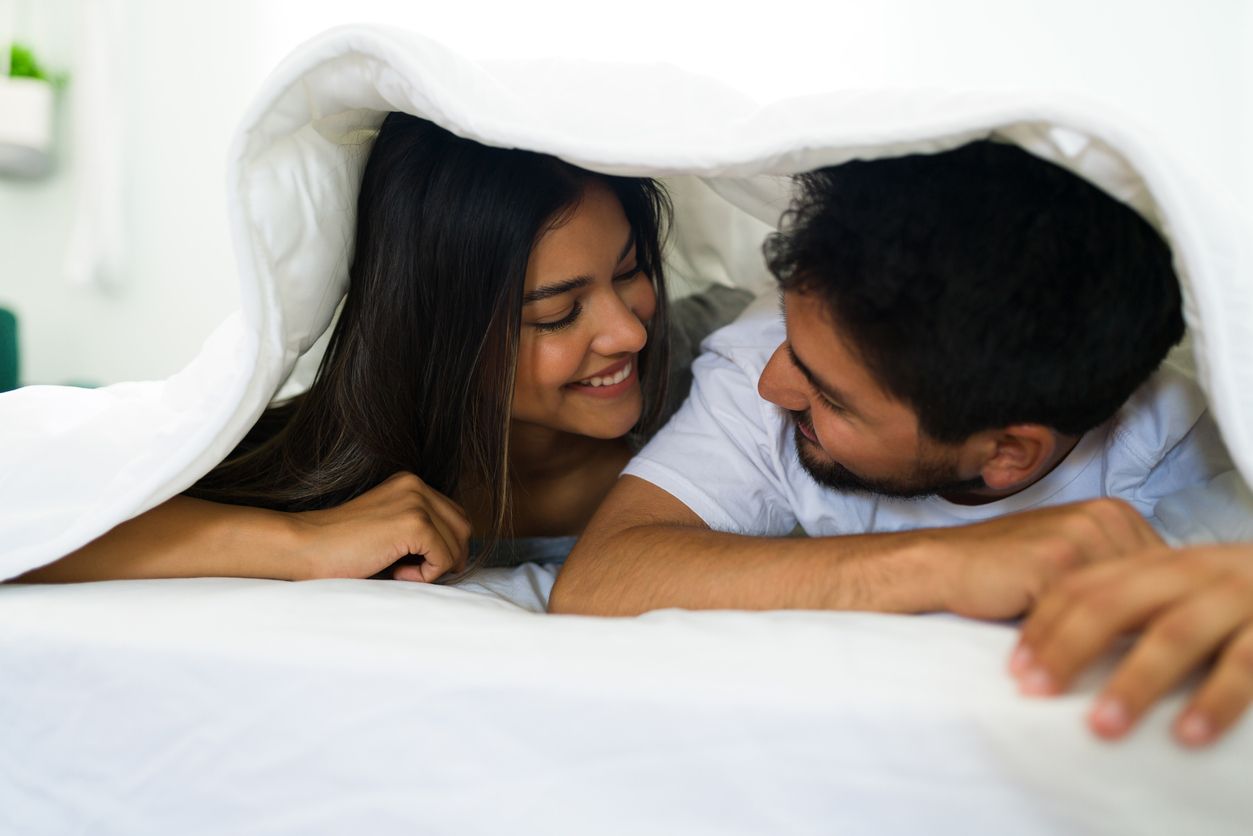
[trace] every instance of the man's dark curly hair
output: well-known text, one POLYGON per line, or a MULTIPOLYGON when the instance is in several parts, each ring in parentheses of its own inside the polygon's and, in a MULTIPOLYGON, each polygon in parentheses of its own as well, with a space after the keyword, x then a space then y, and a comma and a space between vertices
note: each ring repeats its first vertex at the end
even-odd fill
POLYGON ((922 431, 938 441, 957 442, 979 431, 1021 423, 1043 424, 1065 434, 1080 434, 1109 419, 1157 367, 1183 333, 1180 292, 1167 243, 1137 212, 1079 177, 1012 145, 980 140, 948 152, 846 163, 798 176, 798 196, 764 246, 767 263, 783 290, 817 294, 825 303, 837 332, 888 392, 917 411, 922 431))

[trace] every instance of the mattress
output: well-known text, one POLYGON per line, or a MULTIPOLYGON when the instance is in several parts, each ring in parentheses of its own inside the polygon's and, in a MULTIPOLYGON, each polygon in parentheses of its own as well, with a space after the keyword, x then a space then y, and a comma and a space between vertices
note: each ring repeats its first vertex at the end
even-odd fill
POLYGON ((1100 672, 1095 670, 1068 696, 1046 700, 1020 698, 1004 668, 1015 633, 1011 626, 940 616, 911 617, 848 613, 657 612, 631 620, 541 615, 555 569, 532 565, 486 572, 460 587, 381 581, 286 582, 216 579, 0 587, 0 832, 28 834, 355 833, 759 834, 806 833, 946 834, 1247 833, 1253 814, 1248 778, 1253 726, 1246 723, 1209 751, 1185 752, 1172 743, 1167 728, 1182 698, 1168 698, 1128 740, 1112 744, 1096 740, 1083 724, 1100 672))

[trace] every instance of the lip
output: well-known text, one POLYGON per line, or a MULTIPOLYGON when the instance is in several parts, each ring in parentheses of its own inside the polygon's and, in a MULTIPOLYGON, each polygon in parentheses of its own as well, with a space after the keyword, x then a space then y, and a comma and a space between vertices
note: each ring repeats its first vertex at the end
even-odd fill
POLYGON ((565 385, 568 390, 592 397, 605 398, 612 398, 620 396, 634 387, 638 379, 638 371, 637 354, 616 363, 586 378, 612 376, 630 363, 632 367, 628 376, 618 383, 610 386, 594 387, 574 382, 565 385))
MULTIPOLYGON (((586 376, 581 380, 586 380, 595 377, 602 377, 611 376, 621 370, 622 368, 635 359, 635 354, 608 366, 595 373, 586 376)), ((577 381, 571 385, 578 385, 577 381)))
POLYGON ((795 422, 798 429, 805 438, 814 444, 821 446, 816 434, 809 423, 803 420, 797 419, 795 422))

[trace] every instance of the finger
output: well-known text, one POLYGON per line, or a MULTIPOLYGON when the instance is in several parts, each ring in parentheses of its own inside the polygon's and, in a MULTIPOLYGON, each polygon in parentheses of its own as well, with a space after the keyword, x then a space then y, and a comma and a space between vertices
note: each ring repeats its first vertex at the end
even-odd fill
POLYGON ((1152 704, 1190 672, 1216 652, 1249 617, 1249 605, 1241 589, 1215 581, 1167 609, 1152 624, 1116 670, 1089 715, 1089 724, 1095 733, 1108 738, 1120 737, 1132 728, 1152 704))
POLYGON ((451 563, 447 569, 454 571, 460 571, 465 566, 469 556, 469 533, 468 528, 459 526, 455 519, 435 511, 432 515, 432 520, 438 529, 447 549, 451 563))
POLYGON ((426 497, 431 507, 440 518, 456 543, 460 546, 464 556, 468 556, 468 549, 472 531, 472 525, 466 512, 456 503, 438 491, 428 488, 426 497))
POLYGON ((434 548, 427 546, 414 547, 423 551, 413 551, 413 557, 418 558, 417 562, 402 562, 394 566, 392 573, 393 579, 403 581, 426 583, 433 582, 447 572, 452 565, 446 546, 441 543, 440 547, 434 548))
POLYGON ((432 582, 457 566, 463 559, 460 546, 444 522, 435 515, 430 515, 428 519, 435 536, 425 538, 420 553, 424 561, 417 567, 424 582, 432 582))
POLYGON ((456 563, 456 548, 451 545, 452 537, 438 516, 420 508, 412 508, 386 521, 388 549, 393 553, 401 555, 400 565, 394 565, 392 576, 397 579, 428 582, 436 579, 456 563), (416 562, 411 558, 421 558, 421 562, 416 562))
POLYGON ((412 474, 397 474, 405 478, 398 485, 398 493, 394 496, 392 508, 398 512, 414 509, 427 513, 440 527, 442 536, 453 550, 460 566, 468 560, 472 525, 466 512, 456 503, 412 474))
POLYGON ((1253 626, 1246 626, 1222 654, 1213 671, 1205 681, 1187 709, 1181 714, 1175 725, 1175 733, 1180 742, 1190 746, 1203 746, 1217 739, 1236 723, 1246 709, 1253 695, 1253 626))
POLYGON ((451 554, 445 551, 432 557, 424 554, 424 562, 418 566, 423 582, 432 583, 454 568, 456 563, 451 554))
POLYGON ((400 581, 417 582, 425 582, 420 569, 420 564, 404 564, 396 566, 393 570, 393 579, 400 581))
POLYGON ((1077 600, 1096 588, 1113 581, 1130 570, 1124 562, 1105 562, 1078 571, 1062 579, 1051 590, 1047 591, 1021 626, 1018 645, 1011 657, 1010 668, 1012 674, 1022 674, 1035 661, 1034 650, 1055 628, 1057 622, 1077 600))
POLYGON ((1122 633, 1140 626, 1165 606, 1191 593, 1214 578, 1214 572, 1188 571, 1196 567, 1177 561, 1125 564, 1125 571, 1072 597, 1072 603, 1056 619, 1048 632, 1033 639, 1029 646, 1035 659, 1019 680, 1023 690, 1027 694, 1051 694, 1064 690, 1076 673, 1086 667, 1122 633))
POLYGON ((380 483, 378 487, 390 486, 400 489, 406 489, 411 490, 425 488, 425 483, 418 476, 410 471, 397 471, 380 483))

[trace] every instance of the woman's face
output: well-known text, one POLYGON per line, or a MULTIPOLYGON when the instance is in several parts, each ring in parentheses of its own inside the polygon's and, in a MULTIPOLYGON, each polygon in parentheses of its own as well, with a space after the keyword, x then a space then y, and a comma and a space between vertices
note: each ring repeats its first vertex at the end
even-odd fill
POLYGON ((590 180, 580 202, 565 222, 544 234, 533 249, 527 267, 512 415, 512 420, 559 431, 603 439, 622 437, 638 422, 642 409, 642 393, 639 381, 637 355, 647 342, 647 327, 656 309, 656 296, 649 277, 639 270, 632 229, 617 198, 605 184, 590 180))

